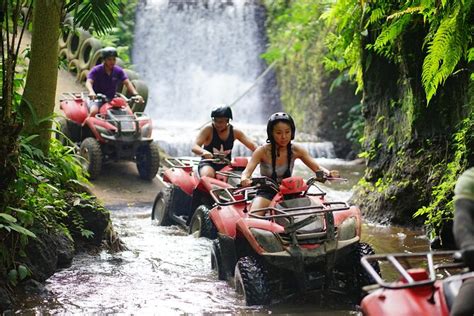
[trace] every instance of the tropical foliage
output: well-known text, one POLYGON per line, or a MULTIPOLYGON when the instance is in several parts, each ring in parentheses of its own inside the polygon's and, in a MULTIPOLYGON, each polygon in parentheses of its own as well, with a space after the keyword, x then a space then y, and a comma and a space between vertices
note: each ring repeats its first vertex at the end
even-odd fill
POLYGON ((332 55, 327 63, 330 67, 341 70, 346 70, 355 77, 360 87, 363 87, 361 61, 360 57, 362 50, 367 49, 387 57, 395 62, 399 62, 400 46, 403 42, 402 35, 408 32, 416 25, 423 25, 426 30, 424 42, 424 60, 421 78, 426 95, 426 101, 430 101, 449 76, 460 71, 468 71, 462 66, 467 62, 472 62, 474 55, 474 46, 473 42, 474 26, 472 22, 473 14, 473 0, 464 1, 448 0, 441 1, 429 0, 422 0, 398 2, 390 1, 367 1, 345 0, 335 2, 328 12, 323 17, 335 31, 328 38, 332 55), (361 38, 368 35, 368 28, 380 30, 374 43, 365 47, 361 47, 361 38))

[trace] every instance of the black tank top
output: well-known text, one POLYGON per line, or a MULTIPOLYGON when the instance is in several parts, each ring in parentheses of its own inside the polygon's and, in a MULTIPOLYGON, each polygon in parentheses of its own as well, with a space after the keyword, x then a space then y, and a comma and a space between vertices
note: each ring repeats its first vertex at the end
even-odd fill
POLYGON ((233 146, 234 140, 233 126, 229 124, 229 134, 227 139, 226 140, 222 140, 218 135, 217 131, 213 125, 213 133, 211 142, 203 147, 205 150, 210 152, 214 154, 215 153, 224 153, 226 154, 226 158, 230 160, 231 158, 231 154, 233 146))

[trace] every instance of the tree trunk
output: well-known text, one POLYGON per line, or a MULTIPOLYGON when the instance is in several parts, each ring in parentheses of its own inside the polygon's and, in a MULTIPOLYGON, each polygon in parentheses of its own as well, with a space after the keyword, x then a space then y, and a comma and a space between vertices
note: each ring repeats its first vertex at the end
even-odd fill
POLYGON ((58 0, 36 0, 34 4, 33 16, 31 50, 31 56, 23 98, 23 103, 22 107, 25 118, 25 124, 24 133, 28 135, 40 135, 35 140, 35 145, 45 153, 48 152, 51 134, 52 120, 49 119, 54 112, 56 84, 57 84, 58 64, 58 43, 62 1, 58 0))

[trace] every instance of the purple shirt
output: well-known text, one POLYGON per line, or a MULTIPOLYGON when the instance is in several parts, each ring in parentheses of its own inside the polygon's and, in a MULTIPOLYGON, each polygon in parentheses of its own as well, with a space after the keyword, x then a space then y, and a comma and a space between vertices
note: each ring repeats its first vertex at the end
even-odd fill
POLYGON ((96 93, 100 93, 105 94, 107 98, 112 99, 115 95, 117 91, 117 87, 119 83, 121 83, 128 78, 124 70, 115 64, 110 75, 107 74, 105 70, 104 64, 99 64, 92 68, 92 70, 88 74, 87 78, 93 80, 93 88, 96 93))

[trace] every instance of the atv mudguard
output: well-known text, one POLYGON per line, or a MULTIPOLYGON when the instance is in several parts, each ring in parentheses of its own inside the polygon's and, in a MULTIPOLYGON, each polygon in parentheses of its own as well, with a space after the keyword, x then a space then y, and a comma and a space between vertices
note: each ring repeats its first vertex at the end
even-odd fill
POLYGON ((66 117, 70 120, 78 124, 82 124, 87 117, 89 113, 86 101, 81 98, 77 98, 73 99, 62 100, 60 103, 60 107, 66 117))
POLYGON ((193 193, 193 191, 196 186, 198 182, 197 178, 192 173, 182 169, 183 168, 169 168, 164 172, 163 179, 164 181, 175 185, 181 189, 182 191, 191 196, 193 193))

